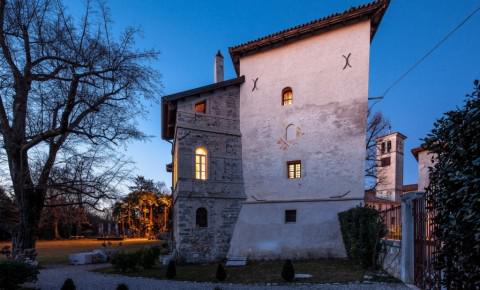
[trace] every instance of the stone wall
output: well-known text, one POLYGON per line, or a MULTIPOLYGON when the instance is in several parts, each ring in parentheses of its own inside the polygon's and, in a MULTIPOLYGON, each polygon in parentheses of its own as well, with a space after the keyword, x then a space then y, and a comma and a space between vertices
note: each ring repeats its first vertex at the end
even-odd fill
POLYGON ((242 199, 194 198, 179 197, 176 201, 175 208, 176 214, 178 218, 177 228, 178 232, 178 239, 176 242, 178 255, 187 262, 194 263, 217 261, 225 258, 227 254, 234 227, 240 210, 242 199), (195 220, 196 210, 201 207, 207 209, 208 213, 208 227, 202 228, 196 226, 195 220))
POLYGON ((380 256, 382 268, 388 273, 397 279, 401 279, 401 241, 397 240, 382 240, 382 244, 383 246, 381 256, 380 256))
POLYGON ((240 87, 240 128, 242 136, 242 163, 245 192, 249 205, 242 208, 228 255, 264 258, 290 256, 308 258, 311 254, 341 257, 345 255, 340 232, 337 213, 360 204, 364 196, 365 132, 368 93, 369 60, 371 29, 369 20, 349 25, 274 48, 240 58, 240 75, 244 75, 246 82, 240 87), (301 179, 287 179, 287 161, 301 160, 301 179), (285 224, 284 219, 286 210, 297 210, 298 220, 295 224, 285 224), (293 102, 288 105, 282 105, 282 91, 288 87, 293 91, 293 102), (350 54, 352 67, 345 68, 344 56, 350 54), (251 80, 256 80, 255 90, 251 80))
POLYGON ((225 258, 244 196, 243 188, 241 140, 239 126, 239 89, 237 85, 224 89, 220 89, 209 93, 183 99, 178 101, 178 109, 176 118, 175 145, 177 157, 172 159, 177 161, 178 179, 173 192, 174 200, 174 231, 175 247, 179 256, 186 261, 191 263, 216 261, 225 258), (198 146, 207 149, 207 180, 195 180, 195 150, 198 146), (196 210, 201 207, 206 208, 208 215, 208 227, 196 227, 196 210), (206 100, 206 114, 195 113, 194 108, 195 103, 206 100))

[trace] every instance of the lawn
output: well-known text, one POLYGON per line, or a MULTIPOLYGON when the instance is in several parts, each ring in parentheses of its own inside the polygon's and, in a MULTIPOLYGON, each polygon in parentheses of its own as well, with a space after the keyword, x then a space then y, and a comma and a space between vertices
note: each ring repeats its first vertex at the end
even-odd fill
MULTIPOLYGON (((41 265, 64 264, 68 264, 68 255, 72 253, 81 252, 88 252, 102 247, 103 241, 99 241, 94 239, 81 239, 79 240, 69 240, 47 241, 38 241, 37 244, 38 260, 41 265)), ((112 247, 124 250, 125 251, 134 251, 144 246, 160 245, 164 242, 160 241, 155 241, 144 239, 128 239, 121 242, 123 246, 119 246, 119 241, 112 241, 112 247)), ((9 242, 0 242, 0 248, 7 245, 11 245, 9 242)), ((5 259, 5 256, 0 256, 0 260, 5 259)))
MULTIPOLYGON (((296 261, 293 262, 296 273, 310 274, 314 277, 307 279, 302 279, 302 282, 316 283, 347 282, 362 281, 365 271, 359 266, 345 259, 318 259, 320 260, 296 261)), ((226 267, 227 276, 226 283, 240 283, 244 284, 261 283, 284 283, 281 277, 281 272, 284 261, 257 261, 253 262, 249 262, 247 266, 241 267, 226 267)), ((215 276, 217 264, 206 264, 204 265, 177 265, 177 276, 175 280, 205 282, 212 282, 216 281, 215 276)), ((166 271, 165 266, 156 266, 150 270, 143 269, 132 272, 128 272, 124 273, 117 271, 112 267, 95 270, 99 272, 109 274, 118 274, 130 276, 166 279, 165 275, 166 271)))

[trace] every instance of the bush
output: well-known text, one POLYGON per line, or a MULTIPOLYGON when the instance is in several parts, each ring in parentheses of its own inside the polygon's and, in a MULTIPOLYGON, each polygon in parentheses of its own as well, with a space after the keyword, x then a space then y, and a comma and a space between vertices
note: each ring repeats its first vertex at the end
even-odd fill
POLYGON ((71 278, 67 278, 69 279, 66 279, 62 287, 61 286, 61 290, 76 290, 76 287, 73 280, 71 278))
POLYGON ((221 263, 219 263, 217 267, 216 274, 216 279, 219 281, 224 281, 227 277, 226 271, 221 263))
POLYGON ((348 257, 353 260, 361 264, 365 268, 377 267, 377 261, 381 246, 380 239, 384 237, 387 231, 379 213, 376 209, 364 207, 356 207, 338 214, 343 240, 348 257))
POLYGON ((150 252, 151 251, 153 255, 155 260, 159 260, 158 259, 162 252, 162 248, 159 246, 153 246, 150 248, 150 252))
POLYGON ((176 276, 176 265, 174 260, 171 260, 168 264, 166 271, 166 277, 169 279, 174 279, 176 276))
POLYGON ((127 270, 131 270, 134 271, 139 263, 139 258, 138 253, 130 253, 118 252, 114 254, 113 254, 111 259, 111 263, 114 267, 117 270, 121 270, 119 271, 126 272, 127 270))
POLYGON ((292 282, 294 280, 295 276, 295 272, 294 267, 291 260, 286 260, 283 266, 281 275, 284 280, 288 282, 292 282))
POLYGON ((138 255, 139 263, 144 269, 151 269, 155 264, 156 260, 158 257, 151 248, 140 249, 136 254, 138 255))
POLYGON ((129 290, 128 286, 126 284, 122 283, 118 285, 116 289, 117 290, 129 290))
POLYGON ((448 112, 434 124, 434 128, 425 140, 424 148, 431 152, 435 162, 430 171, 430 183, 427 189, 428 203, 435 209, 433 218, 435 226, 433 233, 439 246, 434 261, 435 270, 443 275, 435 275, 425 277, 435 279, 434 284, 440 283, 447 289, 480 289, 480 235, 480 103, 480 82, 475 80, 473 93, 467 96, 464 106, 455 110, 448 112))
POLYGON ((27 264, 19 262, 9 261, 0 262, 0 289, 18 289, 20 285, 26 282, 33 282, 37 280, 38 270, 37 268, 27 264))

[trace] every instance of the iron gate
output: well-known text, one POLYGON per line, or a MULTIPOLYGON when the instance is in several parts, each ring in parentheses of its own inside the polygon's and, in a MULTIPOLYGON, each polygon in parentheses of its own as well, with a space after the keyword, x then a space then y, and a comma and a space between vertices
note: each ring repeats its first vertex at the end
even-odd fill
POLYGON ((434 282, 439 280, 434 278, 440 273, 434 269, 433 264, 435 257, 437 245, 433 233, 435 225, 433 222, 434 210, 430 205, 426 196, 422 196, 424 197, 413 200, 414 242, 414 282, 416 286, 425 289, 440 289, 439 285, 434 282))

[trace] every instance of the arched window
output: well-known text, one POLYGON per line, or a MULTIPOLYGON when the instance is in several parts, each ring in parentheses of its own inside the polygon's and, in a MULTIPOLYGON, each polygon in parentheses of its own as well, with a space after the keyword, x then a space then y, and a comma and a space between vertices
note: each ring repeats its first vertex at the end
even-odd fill
POLYGON ((286 134, 285 136, 287 141, 290 141, 295 139, 296 137, 296 132, 294 124, 289 124, 286 128, 286 134))
POLYGON ((195 179, 202 180, 206 180, 207 178, 207 151, 206 149, 202 147, 198 147, 195 151, 195 179))
POLYGON ((287 87, 282 90, 282 104, 283 106, 287 105, 291 105, 293 102, 293 92, 291 88, 289 87, 287 87))
POLYGON ((208 213, 206 209, 202 207, 196 210, 196 226, 201 228, 208 227, 208 213))

